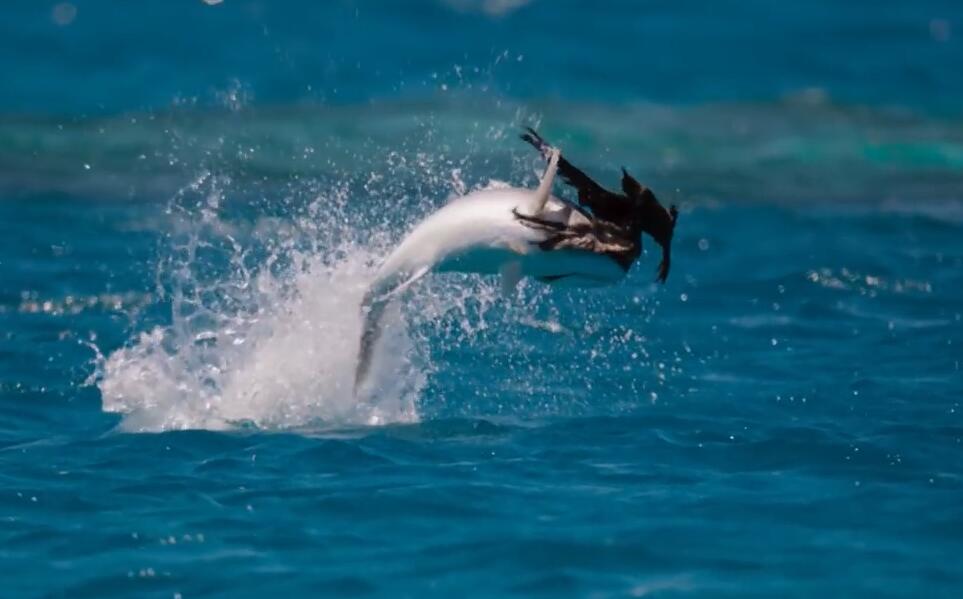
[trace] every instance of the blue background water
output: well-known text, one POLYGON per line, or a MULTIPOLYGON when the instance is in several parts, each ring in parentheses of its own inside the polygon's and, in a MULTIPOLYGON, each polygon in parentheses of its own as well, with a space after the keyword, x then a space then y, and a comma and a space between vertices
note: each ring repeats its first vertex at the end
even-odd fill
POLYGON ((697 2, 426 1, 422 2, 76 2, 8 1, 0 18, 0 565, 4 597, 349 595, 358 596, 958 596, 963 589, 963 424, 960 419, 963 288, 963 19, 954 2, 697 2), (345 333, 369 267, 407 228, 452 193, 496 179, 531 184, 538 162, 513 134, 531 122, 601 180, 614 185, 621 163, 682 211, 669 284, 655 287, 651 253, 616 287, 587 292, 524 286, 518 299, 498 298, 493 281, 458 277, 432 280, 406 298, 404 368, 395 376, 409 388, 373 427, 334 384, 351 373, 355 338, 345 333))

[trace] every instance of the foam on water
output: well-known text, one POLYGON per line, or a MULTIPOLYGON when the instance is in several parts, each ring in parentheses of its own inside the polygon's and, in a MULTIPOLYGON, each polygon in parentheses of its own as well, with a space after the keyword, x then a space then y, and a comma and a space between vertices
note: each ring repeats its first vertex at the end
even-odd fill
POLYGON ((158 274, 158 292, 171 306, 171 322, 140 333, 133 343, 101 359, 98 382, 105 411, 123 414, 122 428, 133 432, 196 428, 221 429, 244 425, 266 428, 411 422, 419 418, 414 401, 426 380, 426 365, 413 346, 400 311, 389 315, 389 325, 376 367, 374 388, 368 398, 355 398, 353 380, 361 322, 357 307, 380 256, 376 241, 363 246, 352 233, 342 211, 344 194, 322 195, 290 226, 263 217, 249 233, 221 218, 220 211, 229 182, 206 173, 176 197, 171 212, 178 224, 158 274))

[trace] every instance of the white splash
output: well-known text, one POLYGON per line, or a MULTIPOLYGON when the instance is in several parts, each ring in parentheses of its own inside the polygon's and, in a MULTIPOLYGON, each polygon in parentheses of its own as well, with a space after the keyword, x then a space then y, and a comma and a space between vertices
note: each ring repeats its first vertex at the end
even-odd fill
POLYGON ((360 334, 359 302, 378 261, 377 252, 345 239, 325 245, 344 231, 333 231, 333 223, 342 219, 334 215, 330 222, 317 222, 318 211, 313 211, 306 229, 291 237, 273 225, 258 224, 273 244, 260 265, 249 266, 251 249, 238 240, 237 232, 218 218, 221 183, 205 175, 189 191, 207 195, 199 203, 199 223, 180 237, 160 275, 171 278, 163 290, 172 308, 171 324, 142 333, 133 343, 101 359, 96 379, 105 411, 123 414, 121 428, 128 431, 155 431, 185 429, 223 429, 241 426, 275 429, 315 426, 373 425, 418 420, 415 400, 428 378, 399 312, 389 316, 385 350, 378 359, 370 398, 354 398, 353 379, 360 334), (311 237, 308 248, 298 247, 295 238, 311 237), (224 267, 212 275, 210 265, 220 263, 224 267))

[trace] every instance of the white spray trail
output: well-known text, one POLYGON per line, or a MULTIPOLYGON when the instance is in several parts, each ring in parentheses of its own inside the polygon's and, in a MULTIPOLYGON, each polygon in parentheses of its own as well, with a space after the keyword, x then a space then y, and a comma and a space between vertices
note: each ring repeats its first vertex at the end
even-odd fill
MULTIPOLYGON (((239 241, 234 230, 217 217, 224 182, 202 176, 190 191, 204 194, 199 225, 191 228, 171 253, 170 264, 162 267, 172 280, 166 291, 172 307, 172 323, 140 334, 133 343, 110 354, 101 362, 98 382, 105 411, 123 414, 121 428, 131 431, 155 431, 192 428, 222 429, 248 425, 269 429, 314 426, 365 425, 418 420, 415 400, 428 377, 399 313, 390 314, 385 351, 379 363, 375 392, 358 401, 352 391, 360 321, 358 306, 378 260, 377 253, 348 240, 345 232, 332 230, 338 218, 317 224, 318 211, 313 211, 311 223, 282 243, 274 242, 261 265, 248 266, 253 250, 239 241), (312 238, 308 248, 298 247, 298 236, 312 238), (214 274, 209 271, 212 264, 221 265, 214 274)), ((275 238, 283 236, 273 223, 261 224, 275 238)))

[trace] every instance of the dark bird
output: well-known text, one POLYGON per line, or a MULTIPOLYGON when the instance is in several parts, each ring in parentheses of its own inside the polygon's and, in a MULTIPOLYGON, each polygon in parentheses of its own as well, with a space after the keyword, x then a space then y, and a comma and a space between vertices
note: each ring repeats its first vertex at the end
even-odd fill
MULTIPOLYGON (((658 200, 652 191, 638 182, 622 167, 622 194, 606 190, 562 156, 558 162, 558 172, 565 183, 577 190, 579 206, 591 212, 593 224, 592 238, 615 248, 609 253, 627 269, 642 252, 641 233, 645 233, 652 237, 662 250, 662 259, 658 267, 657 280, 664 283, 669 273, 671 262, 671 244, 679 210, 673 205, 667 210, 658 200)), ((570 230, 559 230, 558 236, 548 239, 546 249, 566 247, 573 244, 584 243, 585 235, 576 235, 570 230)), ((529 126, 521 138, 536 148, 547 160, 553 147, 529 126)), ((520 220, 524 220, 535 226, 553 226, 534 218, 516 214, 520 220)))

